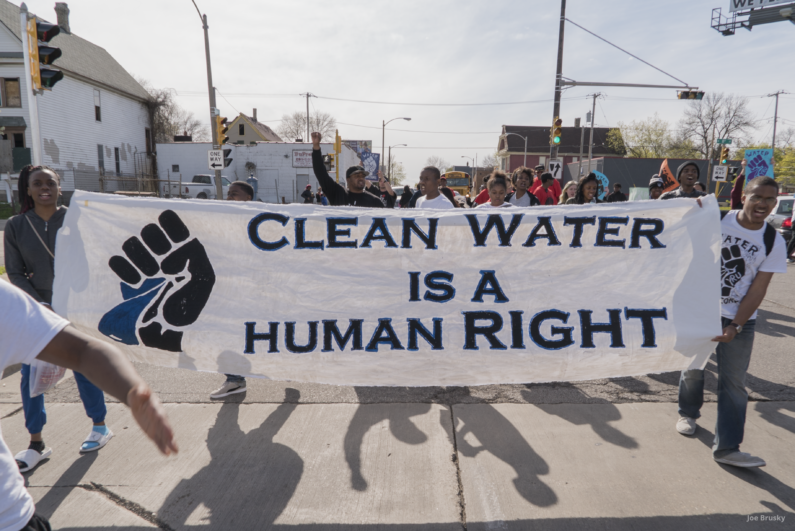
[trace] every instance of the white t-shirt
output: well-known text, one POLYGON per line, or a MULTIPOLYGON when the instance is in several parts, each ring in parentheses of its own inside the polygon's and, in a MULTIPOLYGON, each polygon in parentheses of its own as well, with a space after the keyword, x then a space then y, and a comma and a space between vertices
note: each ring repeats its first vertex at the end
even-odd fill
POLYGON ((510 207, 514 206, 512 204, 508 202, 504 202, 503 204, 498 207, 492 205, 491 202, 488 202, 477 206, 476 208, 488 208, 486 209, 499 208, 510 207))
POLYGON ((530 194, 526 192, 521 198, 517 198, 517 196, 515 193, 509 200, 510 204, 521 207, 527 207, 531 206, 530 194))
MULTIPOLYGON (((736 316, 740 303, 747 293, 758 272, 787 273, 786 256, 786 245, 782 236, 777 231, 772 251, 767 256, 764 240, 765 226, 758 230, 749 230, 742 227, 737 220, 738 209, 727 212, 721 223, 722 237, 721 262, 721 310, 722 316, 730 319, 736 316)), ((757 314, 756 310, 750 319, 756 319, 757 314)))
POLYGON ((451 209, 456 208, 444 194, 440 194, 439 196, 433 199, 428 199, 424 196, 418 198, 415 204, 416 208, 435 209, 451 209))
MULTIPOLYGON (((9 366, 18 363, 31 363, 53 338, 58 333, 70 323, 43 306, 26 294, 6 281, 0 279, 0 371, 9 366)), ((24 481, 12 454, 4 442, 0 430, 0 531, 16 531, 24 527, 33 515, 35 510, 34 504, 24 485, 24 481)))

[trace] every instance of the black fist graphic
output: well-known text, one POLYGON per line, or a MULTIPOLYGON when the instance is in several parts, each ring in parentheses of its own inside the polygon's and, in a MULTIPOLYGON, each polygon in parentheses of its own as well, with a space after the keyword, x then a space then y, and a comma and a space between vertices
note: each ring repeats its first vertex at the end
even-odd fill
POLYGON ((735 244, 728 248, 722 248, 721 257, 722 266, 721 273, 721 278, 722 284, 721 293, 722 297, 728 297, 736 284, 741 280, 745 273, 745 262, 742 256, 741 248, 735 244))
POLYGON ((99 324, 99 331, 117 341, 131 345, 142 343, 146 346, 174 352, 181 352, 183 332, 179 329, 195 322, 208 301, 215 282, 215 274, 203 245, 195 238, 186 242, 190 236, 189 230, 175 212, 167 210, 158 217, 159 224, 150 224, 141 229, 141 238, 133 237, 124 242, 122 249, 127 257, 113 256, 109 261, 109 266, 124 282, 121 286, 124 301, 104 315, 99 324))

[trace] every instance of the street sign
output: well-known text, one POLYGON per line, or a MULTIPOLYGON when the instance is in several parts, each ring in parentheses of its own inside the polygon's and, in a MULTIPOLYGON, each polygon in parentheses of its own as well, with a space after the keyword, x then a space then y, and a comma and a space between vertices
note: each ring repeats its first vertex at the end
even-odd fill
POLYGON ((728 145, 732 143, 732 139, 717 139, 717 144, 726 144, 728 145))
POLYGON ((220 170, 224 168, 224 159, 222 150, 208 150, 208 164, 210 170, 220 170))
POLYGON ((563 161, 559 159, 551 159, 549 165, 549 172, 558 180, 562 179, 562 175, 563 161))
POLYGON ((718 182, 725 182, 727 179, 728 171, 729 167, 724 165, 721 165, 713 167, 713 181, 718 182))

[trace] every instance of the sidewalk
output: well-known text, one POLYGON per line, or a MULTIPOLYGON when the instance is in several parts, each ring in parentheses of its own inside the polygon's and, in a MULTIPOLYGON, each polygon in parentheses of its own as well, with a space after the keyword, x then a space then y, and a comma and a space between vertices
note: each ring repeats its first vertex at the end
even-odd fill
MULTIPOLYGON (((763 469, 741 470, 716 464, 709 453, 716 405, 707 403, 696 437, 688 438, 675 433, 675 404, 472 404, 448 406, 436 404, 228 404, 167 404, 181 450, 178 457, 161 458, 121 405, 110 404, 108 419, 116 437, 100 452, 80 457, 77 450, 89 426, 81 404, 50 404, 45 439, 54 449, 52 458, 26 477, 31 494, 57 529, 99 529, 114 525, 127 529, 344 529, 449 530, 604 529, 755 529, 773 517, 795 522, 795 468, 791 444, 795 433, 795 403, 751 402, 744 450, 763 456, 770 464, 763 469), (749 514, 761 519, 748 523, 749 514)), ((3 433, 14 452, 28 443, 20 411, 3 419, 3 433)), ((0 413, 7 416, 16 406, 2 403, 0 413)), ((298 392, 287 390, 287 400, 296 402, 298 392)))

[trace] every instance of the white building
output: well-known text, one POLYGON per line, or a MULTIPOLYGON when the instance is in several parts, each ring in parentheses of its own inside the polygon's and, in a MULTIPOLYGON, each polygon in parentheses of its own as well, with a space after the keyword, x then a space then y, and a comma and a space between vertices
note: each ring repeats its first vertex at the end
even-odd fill
MULTIPOLYGON (((300 194, 309 183, 314 191, 318 188, 318 183, 313 173, 311 161, 312 143, 259 142, 254 144, 240 145, 225 145, 224 149, 231 150, 232 163, 220 173, 231 181, 246 180, 252 173, 258 180, 258 196, 263 202, 279 203, 283 201, 287 203, 302 202, 300 194)), ((190 182, 194 175, 214 173, 209 169, 207 152, 212 150, 212 142, 178 143, 156 144, 158 160, 159 180, 190 182)), ((355 151, 343 144, 341 153, 339 182, 345 186, 345 172, 348 167, 359 164, 359 159, 355 151)), ((321 143, 321 153, 333 153, 333 143, 321 143)), ((337 172, 330 170, 330 176, 335 177, 337 172)))
MULTIPOLYGON (((152 148, 147 92, 107 51, 71 32, 68 6, 64 3, 55 3, 55 13, 35 13, 40 20, 56 18, 62 32, 50 41, 50 45, 61 49, 62 55, 52 66, 63 72, 65 76, 52 89, 37 97, 42 141, 42 163, 62 171, 64 191, 80 189, 99 190, 99 176, 131 175, 149 173, 152 148)), ((31 134, 29 124, 29 108, 31 93, 24 69, 19 6, 4 0, 0 0, 0 126, 5 126, 3 138, 14 142, 14 174, 30 160, 31 134)))

